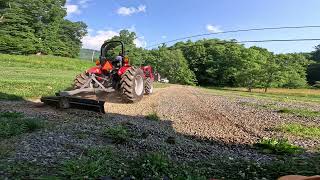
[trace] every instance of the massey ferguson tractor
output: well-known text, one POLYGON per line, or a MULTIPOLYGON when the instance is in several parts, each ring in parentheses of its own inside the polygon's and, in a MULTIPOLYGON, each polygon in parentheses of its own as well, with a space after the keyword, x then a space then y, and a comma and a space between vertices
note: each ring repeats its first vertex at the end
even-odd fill
POLYGON ((101 92, 106 93, 118 91, 123 101, 127 103, 133 103, 141 100, 144 94, 151 94, 153 90, 153 84, 154 78, 151 66, 144 66, 137 68, 129 65, 129 59, 126 54, 124 43, 120 41, 109 41, 104 43, 101 47, 100 57, 95 66, 76 76, 73 86, 73 90, 69 91, 61 91, 55 94, 57 96, 42 97, 40 100, 46 104, 55 106, 59 108, 77 108, 89 110, 105 113, 104 106, 105 101, 81 98, 77 95, 84 93, 94 93, 96 94, 101 92))

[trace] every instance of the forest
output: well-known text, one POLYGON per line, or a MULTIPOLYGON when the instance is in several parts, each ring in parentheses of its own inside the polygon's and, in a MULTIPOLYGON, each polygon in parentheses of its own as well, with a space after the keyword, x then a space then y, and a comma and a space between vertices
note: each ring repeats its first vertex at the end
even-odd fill
MULTIPOLYGON (((111 40, 122 40, 126 45, 127 53, 133 65, 152 65, 155 71, 160 73, 162 77, 166 77, 173 83, 192 85, 213 86, 245 87, 250 91, 254 88, 263 88, 267 91, 271 87, 295 88, 316 87, 320 87, 320 45, 315 47, 315 51, 308 53, 275 54, 263 48, 257 47, 252 47, 248 48, 234 40, 206 39, 202 39, 195 41, 178 42, 171 46, 163 45, 153 49, 136 48, 134 41, 137 37, 135 33, 127 30, 121 30, 118 36, 114 36, 111 40)), ((50 55, 75 58, 79 56, 80 50, 82 46, 81 40, 87 33, 87 27, 85 23, 81 22, 72 22, 65 19, 66 15, 65 0, 48 0, 44 1, 26 0, 1 0, 0 3, 0 53, 7 54, 19 54, 23 55, 36 54, 50 55)))

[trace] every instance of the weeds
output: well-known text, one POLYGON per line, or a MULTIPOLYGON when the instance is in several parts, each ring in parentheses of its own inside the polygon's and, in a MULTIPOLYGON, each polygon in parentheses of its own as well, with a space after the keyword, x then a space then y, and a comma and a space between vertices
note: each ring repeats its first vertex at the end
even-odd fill
POLYGON ((269 139, 263 139, 259 142, 254 145, 262 150, 263 152, 267 153, 284 155, 285 154, 295 154, 302 153, 303 149, 300 147, 289 143, 288 140, 284 139, 280 139, 270 138, 272 139, 267 138, 269 139))
POLYGON ((121 174, 126 174, 121 166, 126 167, 125 165, 119 162, 121 160, 116 153, 113 153, 112 149, 107 147, 97 148, 89 149, 87 153, 83 156, 79 158, 67 161, 63 163, 60 169, 62 176, 75 179, 84 179, 85 177, 96 178, 102 177, 107 175, 109 176, 113 176, 121 174))
POLYGON ((0 113, 0 137, 5 138, 10 138, 10 137, 24 133, 32 132, 43 127, 43 123, 41 120, 32 118, 24 118, 23 114, 15 112, 3 112, 5 113, 0 113))
POLYGON ((276 130, 291 134, 298 136, 309 138, 320 138, 320 127, 313 126, 311 127, 305 126, 301 124, 293 123, 289 124, 284 124, 275 129, 276 130))
POLYGON ((108 128, 103 131, 103 136, 107 137, 112 139, 114 143, 123 143, 127 141, 130 137, 130 135, 127 128, 125 126, 121 125, 119 125, 112 127, 108 128))
POLYGON ((156 121, 158 121, 160 120, 160 118, 157 114, 156 112, 153 112, 149 114, 145 117, 149 120, 156 121))
POLYGON ((312 117, 316 117, 320 116, 320 112, 318 111, 313 111, 305 109, 294 109, 282 108, 284 109, 279 109, 278 112, 280 113, 291 114, 302 117, 308 117, 306 118, 312 117))

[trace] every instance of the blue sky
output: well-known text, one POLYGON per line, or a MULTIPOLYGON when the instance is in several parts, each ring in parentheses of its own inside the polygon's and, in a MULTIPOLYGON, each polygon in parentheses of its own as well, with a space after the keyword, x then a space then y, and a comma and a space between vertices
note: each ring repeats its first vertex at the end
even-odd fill
MULTIPOLYGON (((88 25, 89 33, 83 40, 83 47, 88 48, 97 49, 103 41, 117 34, 122 29, 128 29, 136 32, 139 38, 135 41, 137 45, 144 47, 182 37, 203 33, 253 28, 287 26, 320 25, 320 13, 319 9, 320 5, 320 0, 212 0, 68 0, 66 7, 68 11, 68 19, 75 21, 83 21, 88 25)), ((320 28, 310 28, 310 29, 259 31, 261 32, 249 32, 215 35, 208 36, 205 38, 237 39, 238 41, 247 40, 282 39, 301 38, 320 38, 320 28)), ((312 51, 315 45, 320 44, 320 41, 311 41, 309 42, 280 42, 258 43, 247 43, 246 46, 256 45, 277 53, 296 52, 303 52, 312 51)))

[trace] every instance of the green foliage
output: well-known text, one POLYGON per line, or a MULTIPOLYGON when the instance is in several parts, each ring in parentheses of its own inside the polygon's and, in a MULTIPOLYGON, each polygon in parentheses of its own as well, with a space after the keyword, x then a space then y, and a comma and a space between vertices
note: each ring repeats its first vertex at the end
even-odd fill
POLYGON ((291 114, 302 117, 316 117, 320 116, 320 112, 318 111, 313 111, 306 109, 295 109, 283 108, 278 110, 279 113, 291 114))
POLYGON ((320 63, 312 63, 314 64, 310 64, 307 69, 307 77, 308 83, 317 87, 317 86, 320 87, 320 63))
POLYGON ((41 120, 32 118, 24 118, 24 117, 21 113, 11 112, 4 112, 0 113, 0 137, 3 138, 9 138, 13 136, 18 135, 23 133, 32 132, 38 129, 43 127, 43 123, 41 120))
POLYGON ((262 149, 262 151, 266 153, 279 154, 295 154, 300 153, 304 150, 300 147, 295 145, 290 144, 287 139, 277 139, 273 138, 269 139, 263 139, 259 142, 255 144, 255 146, 261 149, 262 149))
POLYGON ((97 178, 102 177, 107 175, 111 176, 115 176, 121 174, 126 174, 122 166, 126 167, 125 165, 118 161, 122 160, 113 152, 111 148, 104 147, 102 148, 97 148, 89 149, 84 155, 79 158, 67 161, 63 163, 60 169, 60 174, 65 177, 76 179, 83 179, 84 177, 97 178))
POLYGON ((13 177, 21 179, 29 178, 36 179, 59 179, 63 178, 74 179, 98 179, 104 177, 112 177, 118 179, 134 178, 135 179, 171 179, 204 180, 213 178, 222 179, 276 179, 283 175, 294 174, 298 174, 308 176, 315 175, 320 173, 320 156, 313 156, 301 158, 286 156, 285 159, 278 156, 277 160, 262 163, 245 160, 240 158, 222 157, 216 156, 209 160, 190 161, 178 162, 174 161, 164 153, 158 152, 149 153, 131 157, 125 157, 122 153, 116 152, 109 147, 102 147, 98 148, 92 148, 85 151, 78 157, 64 162, 56 167, 50 167, 50 170, 43 166, 37 166, 29 162, 15 162, 0 164, 0 168, 9 173, 9 177, 13 177), (47 177, 43 177, 44 173, 47 177))
POLYGON ((149 114, 145 117, 149 120, 156 121, 158 121, 160 120, 160 118, 157 114, 156 112, 153 112, 149 114))
POLYGON ((318 126, 307 126, 300 124, 295 123, 292 123, 288 124, 284 124, 277 128, 276 129, 283 132, 291 134, 298 136, 309 138, 320 138, 320 127, 318 126))
POLYGON ((1 25, 0 32, 0 53, 17 54, 34 54, 40 52, 45 54, 49 54, 68 57, 77 57, 81 46, 81 39, 86 33, 86 25, 82 22, 72 22, 63 18, 67 15, 65 7, 64 6, 67 1, 46 0, 48 1, 24 0, 10 0, 0 4, 4 7, 1 8, 1 15, 3 15, 3 20, 0 24, 1 25))
POLYGON ((112 127, 108 128, 103 131, 103 136, 110 138, 116 143, 123 143, 127 141, 130 137, 130 135, 127 128, 126 127, 121 125, 119 125, 112 127))
POLYGON ((175 83, 191 85, 194 85, 196 81, 196 78, 193 72, 189 69, 188 64, 182 53, 182 51, 178 50, 169 50, 165 48, 161 48, 158 50, 159 56, 159 62, 158 69, 156 69, 161 75, 162 77, 166 77, 168 78, 170 82, 175 83))
POLYGON ((173 174, 172 169, 173 168, 172 163, 166 155, 162 153, 150 153, 141 157, 133 163, 132 167, 136 167, 132 169, 132 173, 136 178, 141 179, 161 179, 165 177, 169 177, 171 180, 173 174))
POLYGON ((315 52, 314 50, 311 54, 313 60, 317 62, 320 62, 320 45, 317 45, 315 48, 315 52))

